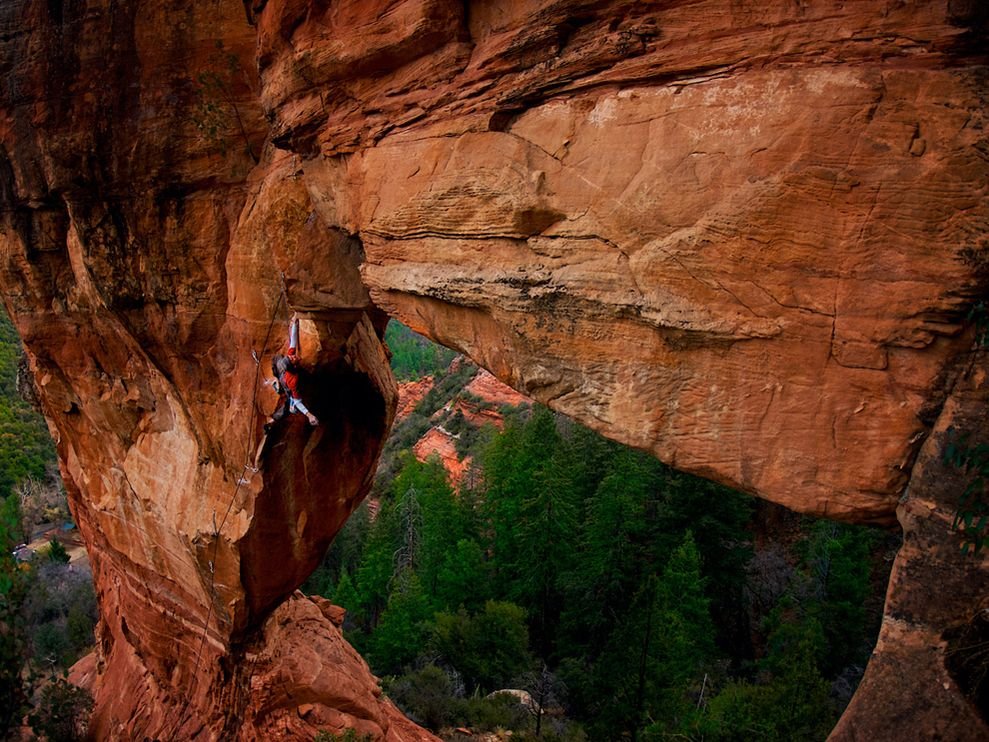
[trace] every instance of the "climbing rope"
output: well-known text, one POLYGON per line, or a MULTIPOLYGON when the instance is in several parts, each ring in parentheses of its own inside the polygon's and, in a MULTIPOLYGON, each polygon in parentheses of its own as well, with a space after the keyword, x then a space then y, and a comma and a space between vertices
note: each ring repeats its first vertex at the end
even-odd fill
MULTIPOLYGON (((279 311, 283 303, 287 305, 287 298, 284 273, 281 273, 281 291, 272 313, 259 355, 252 347, 251 355, 255 363, 255 374, 251 407, 251 416, 245 443, 245 462, 239 476, 232 496, 218 525, 213 513, 213 549, 211 557, 207 562, 210 576, 209 587, 210 600, 191 677, 196 677, 208 634, 208 628, 217 598, 215 583, 216 561, 220 535, 241 487, 248 482, 247 476, 248 472, 257 472, 252 463, 251 453, 254 449, 254 434, 255 422, 258 411, 257 404, 261 372, 261 358, 266 354, 272 330, 279 311)), ((192 696, 191 692, 187 692, 175 729, 179 730, 186 719, 186 715, 192 696)))

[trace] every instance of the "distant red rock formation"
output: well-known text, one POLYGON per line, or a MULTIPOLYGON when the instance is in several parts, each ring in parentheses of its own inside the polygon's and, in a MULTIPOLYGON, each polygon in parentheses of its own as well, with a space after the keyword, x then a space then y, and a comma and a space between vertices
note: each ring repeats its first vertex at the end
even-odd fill
POLYGON ((425 376, 418 380, 401 382, 398 383, 398 406, 396 412, 396 423, 407 417, 430 391, 434 384, 433 376, 425 376))
POLYGON ((484 402, 498 406, 504 405, 515 406, 532 403, 531 399, 508 386, 499 380, 486 370, 481 368, 464 390, 467 394, 477 396, 484 402))
MULTIPOLYGON (((532 403, 531 399, 505 385, 484 369, 480 369, 464 389, 433 415, 435 421, 445 420, 459 412, 468 423, 477 427, 490 424, 501 430, 505 422, 500 409, 503 405, 518 406, 532 403)), ((418 460, 423 461, 435 454, 439 457, 448 473, 452 486, 459 487, 463 484, 465 475, 469 472, 472 461, 470 456, 460 458, 456 449, 456 436, 439 424, 428 430, 415 444, 412 450, 418 460)))
POLYGON ((470 464, 470 456, 462 460, 457 455, 455 438, 448 432, 441 428, 434 427, 429 429, 416 443, 412 450, 418 460, 423 461, 434 455, 438 456, 448 473, 451 484, 458 487, 470 464))

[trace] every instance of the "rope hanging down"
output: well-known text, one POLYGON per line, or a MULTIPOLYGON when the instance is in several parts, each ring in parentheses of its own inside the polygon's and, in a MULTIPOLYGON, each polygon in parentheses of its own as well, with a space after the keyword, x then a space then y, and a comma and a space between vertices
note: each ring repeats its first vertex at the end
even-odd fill
MULTIPOLYGON (((272 313, 259 355, 252 347, 251 354, 255 364, 255 374, 251 407, 251 416, 245 443, 245 462, 238 478, 233 494, 219 523, 216 522, 216 513, 213 514, 213 548, 211 557, 208 561, 210 580, 209 587, 210 599, 201 637, 194 664, 192 676, 196 676, 207 637, 209 625, 217 598, 215 579, 216 560, 220 535, 241 487, 249 481, 246 474, 258 471, 253 467, 251 453, 253 449, 254 431, 257 412, 257 401, 260 384, 261 366, 261 359, 267 352, 271 333, 280 308, 283 303, 287 304, 284 273, 281 273, 281 292, 272 313)), ((180 729, 185 720, 185 716, 191 699, 191 693, 187 692, 175 729, 180 729)))

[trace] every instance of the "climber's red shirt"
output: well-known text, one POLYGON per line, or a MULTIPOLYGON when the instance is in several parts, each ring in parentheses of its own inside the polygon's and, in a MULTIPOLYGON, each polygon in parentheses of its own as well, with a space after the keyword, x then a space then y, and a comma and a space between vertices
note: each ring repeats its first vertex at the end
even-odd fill
MULTIPOLYGON (((298 372, 291 368, 284 371, 281 375, 281 382, 293 398, 299 399, 297 386, 298 382, 298 372)), ((296 349, 291 346, 288 351, 287 356, 294 366, 299 361, 296 349)))

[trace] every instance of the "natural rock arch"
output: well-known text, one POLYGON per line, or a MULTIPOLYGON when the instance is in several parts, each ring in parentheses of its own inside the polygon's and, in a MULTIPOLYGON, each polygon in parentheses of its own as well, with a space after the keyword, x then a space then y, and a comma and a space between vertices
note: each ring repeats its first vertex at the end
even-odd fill
POLYGON ((944 666, 945 645, 985 608, 986 557, 962 558, 949 525, 960 476, 939 458, 948 426, 985 431, 985 363, 963 318, 985 287, 987 206, 985 13, 977 3, 939 2, 907 7, 872 1, 832 8, 759 3, 456 3, 443 0, 159 4, 92 0, 78 4, 12 2, 0 9, 5 87, 0 103, 3 298, 24 340, 76 516, 93 561, 102 612, 95 682, 99 735, 254 738, 344 724, 397 740, 418 735, 377 692, 373 677, 332 626, 333 610, 291 594, 365 491, 394 410, 394 385, 379 338, 388 313, 478 361, 505 381, 612 437, 652 451, 667 461, 800 510, 863 522, 902 522, 904 533, 876 656, 835 736, 887 736, 920 729, 958 739, 986 726, 944 666), (258 389, 251 351, 272 352, 267 329, 290 308, 301 312, 307 359, 325 381, 324 429, 282 426, 268 443, 282 449, 249 472, 268 399, 258 389))

